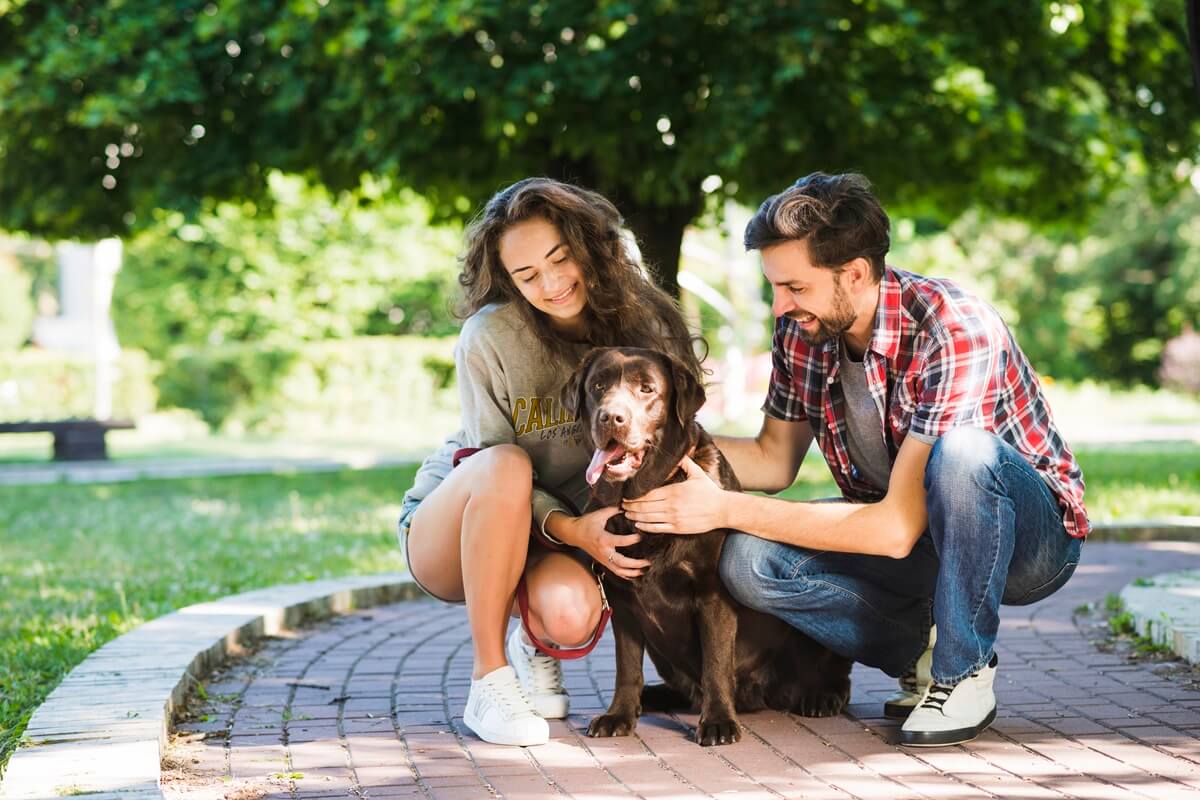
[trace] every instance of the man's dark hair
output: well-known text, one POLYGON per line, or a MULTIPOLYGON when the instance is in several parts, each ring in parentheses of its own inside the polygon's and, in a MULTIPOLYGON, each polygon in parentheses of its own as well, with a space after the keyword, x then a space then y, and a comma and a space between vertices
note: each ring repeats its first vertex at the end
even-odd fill
POLYGON ((815 266, 835 268, 859 256, 870 260, 876 281, 881 280, 885 269, 885 257, 890 247, 890 220, 872 191, 869 182, 863 175, 855 173, 832 175, 816 172, 798 180, 788 189, 765 200, 746 227, 744 239, 745 250, 758 250, 793 240, 807 240, 811 260, 815 266))

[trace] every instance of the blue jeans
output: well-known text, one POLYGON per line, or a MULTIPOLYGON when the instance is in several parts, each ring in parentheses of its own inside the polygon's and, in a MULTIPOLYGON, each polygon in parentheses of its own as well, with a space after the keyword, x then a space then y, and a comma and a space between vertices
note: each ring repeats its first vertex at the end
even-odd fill
POLYGON ((1019 452, 992 434, 975 428, 957 428, 936 440, 924 476, 929 527, 905 559, 805 549, 739 533, 727 537, 719 568, 725 584, 740 603, 779 617, 839 654, 897 677, 913 667, 927 645, 930 624, 938 624, 932 671, 935 681, 953 685, 988 664, 999 628, 999 605, 1027 605, 1048 596, 1067 582, 1079 562, 1082 540, 1067 535, 1060 507, 1044 481, 1019 452))

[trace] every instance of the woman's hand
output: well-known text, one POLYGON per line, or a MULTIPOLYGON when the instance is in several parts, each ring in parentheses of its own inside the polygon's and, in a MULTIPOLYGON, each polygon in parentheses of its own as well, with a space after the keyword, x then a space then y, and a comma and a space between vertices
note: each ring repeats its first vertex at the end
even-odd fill
POLYGON ((715 482, 689 457, 685 456, 680 463, 687 480, 654 489, 639 499, 622 501, 626 516, 639 530, 661 534, 693 534, 704 533, 727 526, 725 519, 725 491, 715 482))
POLYGON ((617 548, 635 544, 642 539, 641 534, 621 535, 613 534, 605 529, 608 520, 621 511, 620 507, 605 507, 574 518, 565 517, 556 521, 554 512, 547 521, 548 526, 554 522, 552 534, 568 545, 581 548, 596 562, 618 576, 627 579, 639 577, 651 565, 648 560, 631 558, 617 551, 617 548))

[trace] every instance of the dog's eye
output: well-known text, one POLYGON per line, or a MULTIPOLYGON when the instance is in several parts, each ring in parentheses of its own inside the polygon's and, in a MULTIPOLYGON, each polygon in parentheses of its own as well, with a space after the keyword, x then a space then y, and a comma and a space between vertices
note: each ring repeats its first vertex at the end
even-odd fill
POLYGON ((646 383, 641 384, 641 391, 648 394, 654 392, 654 388, 652 384, 646 383))
POLYGON ((598 382, 593 385, 594 391, 598 392, 602 392, 604 389, 604 385, 602 382, 598 382))

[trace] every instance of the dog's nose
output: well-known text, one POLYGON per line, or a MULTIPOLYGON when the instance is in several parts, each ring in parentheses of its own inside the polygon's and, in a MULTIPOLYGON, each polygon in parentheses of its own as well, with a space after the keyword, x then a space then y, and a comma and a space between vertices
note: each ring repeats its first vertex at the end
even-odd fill
POLYGON ((599 416, 601 422, 606 424, 623 425, 629 416, 623 411, 619 409, 601 409, 599 416))

